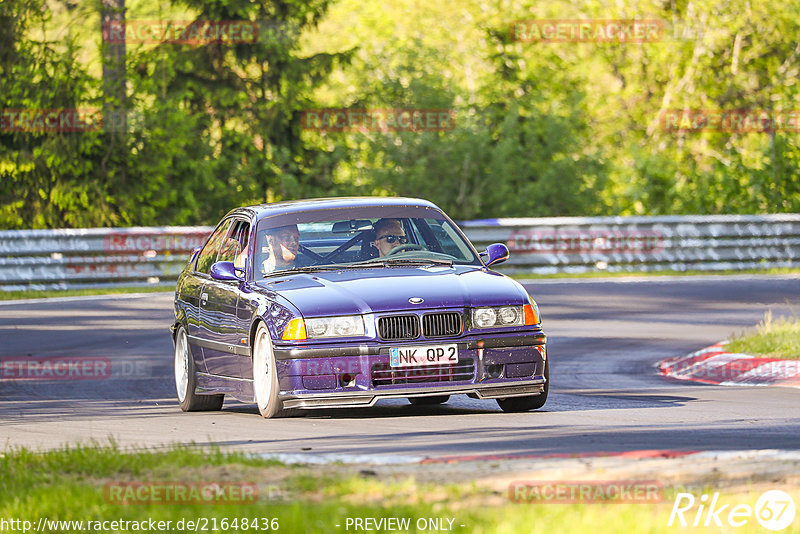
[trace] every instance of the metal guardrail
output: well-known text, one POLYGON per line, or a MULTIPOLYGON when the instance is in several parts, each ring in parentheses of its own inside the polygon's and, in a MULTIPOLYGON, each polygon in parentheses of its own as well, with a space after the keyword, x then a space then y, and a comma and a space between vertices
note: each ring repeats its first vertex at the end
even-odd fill
POLYGON ((555 273, 678 271, 696 270, 711 271, 797 267, 800 256, 800 214, 777 214, 771 215, 659 216, 655 217, 583 217, 500 219, 464 222, 460 225, 478 250, 493 242, 506 242, 511 252, 510 259, 500 267, 504 273, 550 274, 555 273))
POLYGON ((213 227, 135 227, 133 228, 0 231, 0 290, 73 289, 114 286, 147 286, 158 285, 171 286, 194 248, 201 245, 213 227))
MULTIPOLYGON (((800 214, 699 216, 546 218, 499 219, 461 222, 460 226, 479 250, 491 243, 505 242, 511 251, 511 258, 498 268, 505 273, 532 274, 676 270, 738 270, 797 266, 800 258, 800 214)), ((107 286, 172 285, 192 249, 202 244, 212 227, 139 227, 135 228, 0 231, 0 290, 65 289, 107 286)))

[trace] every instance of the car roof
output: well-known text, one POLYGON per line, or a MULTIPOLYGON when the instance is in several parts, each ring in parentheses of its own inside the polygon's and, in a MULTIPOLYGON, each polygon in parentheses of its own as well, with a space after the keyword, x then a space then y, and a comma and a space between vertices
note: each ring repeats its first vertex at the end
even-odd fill
POLYGON ((353 207, 373 207, 406 206, 428 207, 440 210, 437 206, 431 202, 423 199, 402 197, 388 197, 364 196, 362 197, 334 197, 284 201, 246 206, 234 209, 227 215, 242 214, 252 218, 259 219, 265 216, 301 212, 318 209, 329 209, 353 207))

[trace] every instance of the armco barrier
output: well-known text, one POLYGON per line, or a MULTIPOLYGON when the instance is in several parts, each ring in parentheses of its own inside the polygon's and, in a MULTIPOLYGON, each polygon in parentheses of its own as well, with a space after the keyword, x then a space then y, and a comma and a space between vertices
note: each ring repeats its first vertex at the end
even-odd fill
POLYGON ((697 270, 712 271, 795 267, 800 257, 800 214, 779 214, 775 215, 662 216, 658 217, 584 217, 500 219, 464 222, 460 225, 478 250, 493 242, 506 242, 511 252, 510 259, 500 267, 503 272, 542 274, 556 273, 615 272, 638 272, 668 270, 697 270))
POLYGON ((212 227, 139 227, 135 228, 0 231, 0 290, 53 289, 66 289, 121 285, 127 286, 146 285, 172 285, 192 250, 203 243, 212 227))
MULTIPOLYGON (((511 252, 511 259, 497 268, 505 273, 529 274, 675 270, 734 270, 797 266, 800 255, 800 214, 772 215, 550 218, 500 219, 461 222, 460 226, 479 250, 491 243, 500 242, 507 244, 511 252)), ((172 285, 192 249, 202 244, 212 227, 142 227, 118 229, 33 230, 0 231, 0 290, 61 289, 121 285, 172 285)))

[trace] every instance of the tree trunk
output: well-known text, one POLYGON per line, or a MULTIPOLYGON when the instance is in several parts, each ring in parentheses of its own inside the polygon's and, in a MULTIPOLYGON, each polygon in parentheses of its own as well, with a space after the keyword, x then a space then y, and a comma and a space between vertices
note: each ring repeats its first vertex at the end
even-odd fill
POLYGON ((125 0, 101 0, 101 29, 103 37, 102 56, 103 93, 104 97, 103 110, 103 127, 110 137, 109 151, 103 161, 104 165, 110 159, 119 165, 119 178, 124 184, 126 176, 127 145, 126 140, 128 107, 127 103, 126 84, 125 4, 125 0))

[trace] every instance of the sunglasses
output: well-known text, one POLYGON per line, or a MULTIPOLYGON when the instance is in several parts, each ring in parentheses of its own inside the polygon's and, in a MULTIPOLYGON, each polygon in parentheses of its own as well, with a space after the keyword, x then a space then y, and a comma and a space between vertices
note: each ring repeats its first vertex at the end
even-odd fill
POLYGON ((387 235, 383 235, 385 236, 378 237, 377 240, 386 239, 387 243, 392 244, 398 242, 401 244, 405 244, 409 242, 407 236, 387 235))

